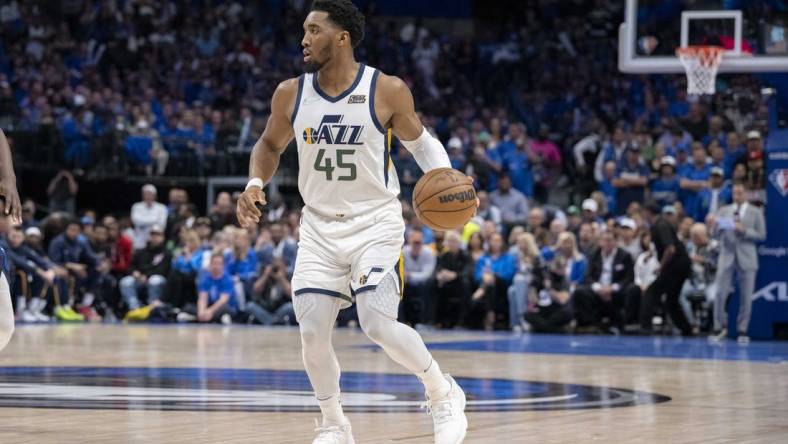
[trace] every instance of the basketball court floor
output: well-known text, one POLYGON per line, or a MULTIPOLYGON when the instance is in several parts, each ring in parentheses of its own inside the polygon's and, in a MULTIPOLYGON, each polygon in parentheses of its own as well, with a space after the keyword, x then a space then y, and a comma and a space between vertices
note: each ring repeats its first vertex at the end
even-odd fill
MULTIPOLYGON (((302 367, 297 329, 235 326, 53 325, 19 327, 9 347, 0 355, 0 443, 311 443, 313 422, 320 415, 302 367)), ((445 370, 453 374, 467 392, 470 427, 465 443, 651 443, 779 443, 788 437, 788 342, 754 342, 743 348, 732 342, 715 346, 702 339, 630 337, 522 335, 451 331, 423 333, 428 345, 445 370)), ((359 443, 431 443, 431 419, 419 409, 423 399, 420 384, 370 343, 360 330, 336 329, 333 338, 342 367, 343 402, 359 443)))

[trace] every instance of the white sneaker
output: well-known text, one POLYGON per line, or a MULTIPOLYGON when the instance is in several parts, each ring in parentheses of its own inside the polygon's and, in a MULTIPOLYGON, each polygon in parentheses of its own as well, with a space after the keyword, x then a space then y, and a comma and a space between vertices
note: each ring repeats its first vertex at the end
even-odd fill
POLYGON ((315 431, 316 435, 312 444, 356 444, 353 437, 350 422, 344 425, 324 426, 320 426, 317 420, 314 421, 316 426, 315 431))
POLYGON ((709 341, 714 342, 719 342, 727 340, 728 332, 726 327, 725 329, 723 329, 719 332, 715 334, 710 335, 708 338, 709 341))
POLYGON ((49 322, 51 318, 42 312, 46 305, 46 301, 40 298, 36 298, 32 304, 34 306, 31 310, 32 314, 36 317, 37 322, 49 322))
POLYGON ((24 310, 21 315, 21 321, 27 323, 34 323, 38 321, 38 320, 34 314, 29 310, 24 310))
POLYGON ((444 397, 440 399, 430 399, 427 395, 427 401, 424 405, 427 409, 427 414, 433 417, 434 424, 434 440, 435 444, 458 444, 462 443, 465 437, 468 425, 464 410, 466 403, 466 398, 463 391, 456 382, 449 374, 445 374, 446 379, 450 382, 451 386, 449 393, 444 397))
POLYGON ((196 316, 186 312, 179 312, 176 317, 178 323, 184 323, 193 322, 197 319, 196 316))
POLYGON ((220 317, 221 324, 225 325, 229 325, 232 323, 232 319, 230 314, 225 313, 220 317))

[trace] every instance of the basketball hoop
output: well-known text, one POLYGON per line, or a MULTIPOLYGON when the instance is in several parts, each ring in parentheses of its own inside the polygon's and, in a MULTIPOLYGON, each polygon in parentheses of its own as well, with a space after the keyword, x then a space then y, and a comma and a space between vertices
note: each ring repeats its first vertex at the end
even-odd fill
POLYGON ((676 54, 681 61, 685 69, 687 77, 687 90, 688 94, 715 94, 715 82, 717 71, 722 59, 725 48, 717 46, 688 46, 676 48, 676 54))

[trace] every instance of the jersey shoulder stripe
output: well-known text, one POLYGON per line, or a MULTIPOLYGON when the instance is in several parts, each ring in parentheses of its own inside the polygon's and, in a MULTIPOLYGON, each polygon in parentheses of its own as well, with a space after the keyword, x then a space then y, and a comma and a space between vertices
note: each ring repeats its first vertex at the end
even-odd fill
POLYGON ((300 105, 303 89, 304 84, 305 74, 302 74, 299 78, 297 95, 293 111, 290 119, 291 125, 294 124, 300 105))

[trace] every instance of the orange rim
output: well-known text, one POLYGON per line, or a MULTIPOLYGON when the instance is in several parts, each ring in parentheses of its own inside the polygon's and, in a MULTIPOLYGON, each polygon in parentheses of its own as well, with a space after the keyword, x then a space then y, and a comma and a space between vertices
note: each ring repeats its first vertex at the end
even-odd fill
POLYGON ((702 66, 711 66, 720 63, 722 54, 725 50, 723 47, 710 45, 696 45, 692 46, 682 47, 676 49, 676 55, 680 57, 691 58, 697 58, 702 66))

